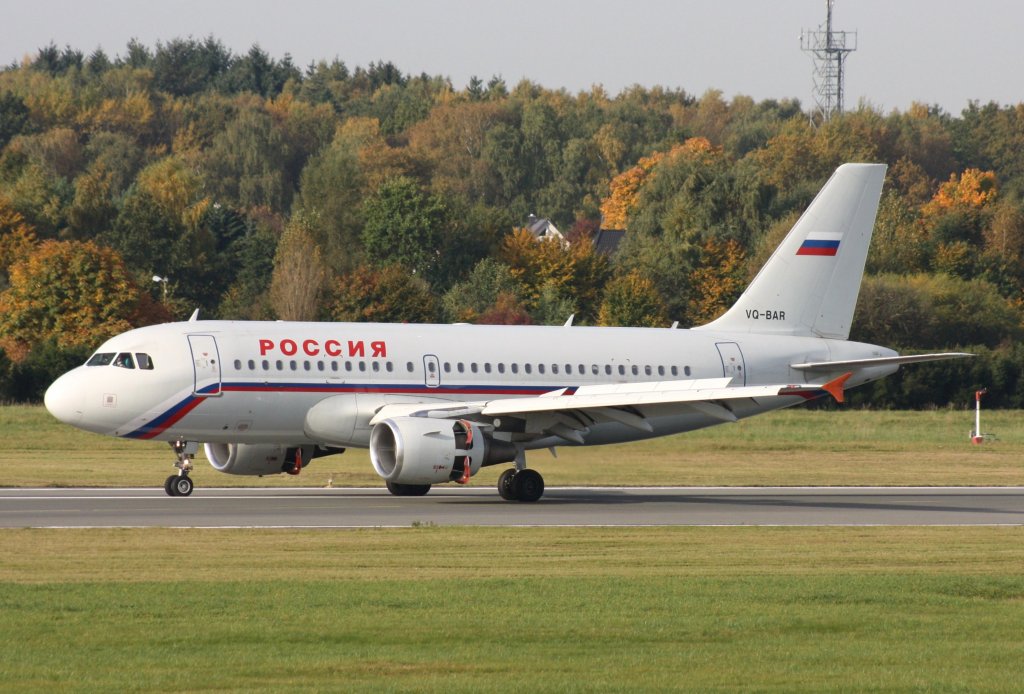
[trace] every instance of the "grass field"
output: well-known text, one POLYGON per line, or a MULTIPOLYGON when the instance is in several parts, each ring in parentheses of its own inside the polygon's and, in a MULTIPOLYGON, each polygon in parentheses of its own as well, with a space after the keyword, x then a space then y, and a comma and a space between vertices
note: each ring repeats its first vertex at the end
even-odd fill
MULTIPOLYGON (((1024 413, 1017 411, 985 412, 984 429, 996 433, 998 441, 975 447, 967 441, 973 422, 973 412, 945 410, 924 412, 820 411, 792 409, 682 435, 622 445, 586 448, 560 447, 557 460, 545 451, 530 452, 529 464, 542 472, 548 485, 723 485, 728 486, 825 485, 1024 485, 1024 413)), ((0 406, 0 486, 159 486, 172 470, 173 457, 167 444, 120 440, 82 432, 54 420, 42 407, 0 406)), ((351 450, 342 455, 315 460, 300 476, 240 477, 216 473, 199 454, 194 475, 197 486, 327 486, 381 486, 364 450, 351 450)), ((471 484, 492 485, 502 467, 484 469, 471 484)))
MULTIPOLYGON (((0 530, 0 691, 281 691, 572 692, 667 691, 1019 691, 1024 671, 1024 528, 461 528, 417 527, 394 530, 301 531, 131 530, 0 530)), ((1018 412, 989 412, 985 423, 1000 439, 983 447, 967 444, 970 412, 824 412, 793 410, 677 437, 620 446, 533 453, 530 460, 552 484, 810 485, 817 484, 1021 485, 1024 437, 1018 412)), ((158 486, 171 469, 167 446, 88 435, 56 422, 41 408, 0 407, 0 486, 158 486)), ((195 477, 199 485, 379 485, 364 451, 316 461, 302 476, 264 479, 221 475, 199 461, 195 477)), ((485 470, 473 483, 492 484, 497 471, 485 470)))
POLYGON ((301 691, 556 692, 631 691, 1019 691, 1024 677, 1024 530, 1013 528, 828 528, 462 529, 424 527, 401 530, 329 531, 16 530, 0 532, 0 640, 0 691, 301 691))

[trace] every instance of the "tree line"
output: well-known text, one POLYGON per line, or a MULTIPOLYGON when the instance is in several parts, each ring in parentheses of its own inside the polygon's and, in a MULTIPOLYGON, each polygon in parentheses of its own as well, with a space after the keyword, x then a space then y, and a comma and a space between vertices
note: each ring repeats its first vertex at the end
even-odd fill
POLYGON ((993 404, 1022 408, 1024 256, 1024 106, 969 103, 957 117, 923 103, 886 114, 867 106, 815 125, 796 100, 726 99, 715 89, 698 96, 676 89, 632 87, 612 96, 599 87, 575 94, 493 76, 458 87, 442 76, 407 74, 388 61, 352 68, 336 58, 298 67, 257 47, 236 55, 212 37, 177 39, 150 48, 132 40, 118 56, 51 45, 0 72, 0 399, 35 400, 56 373, 86 357, 103 339, 129 327, 186 317, 196 308, 209 318, 560 324, 574 312, 577 324, 690 326, 712 320, 735 299, 836 166, 847 161, 885 162, 890 166, 852 338, 911 350, 964 349, 980 353, 975 360, 907 369, 858 398, 885 406, 922 407, 968 402, 974 388, 989 386, 993 404), (539 242, 523 226, 531 212, 550 219, 565 233, 567 242, 539 242), (626 230, 614 256, 597 251, 593 238, 600 227, 626 230))

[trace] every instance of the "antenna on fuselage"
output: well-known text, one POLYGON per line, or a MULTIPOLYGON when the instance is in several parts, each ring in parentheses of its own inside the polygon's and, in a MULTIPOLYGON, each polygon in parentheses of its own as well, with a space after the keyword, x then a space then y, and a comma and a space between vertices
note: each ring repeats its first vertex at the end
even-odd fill
POLYGON ((195 322, 199 319, 198 318, 200 308, 196 308, 188 320, 188 322, 195 322))

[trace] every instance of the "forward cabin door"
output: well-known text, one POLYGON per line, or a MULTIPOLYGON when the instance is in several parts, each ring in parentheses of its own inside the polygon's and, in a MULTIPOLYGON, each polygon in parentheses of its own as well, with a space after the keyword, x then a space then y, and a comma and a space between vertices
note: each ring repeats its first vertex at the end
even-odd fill
POLYGON ((723 366, 723 375, 733 379, 730 385, 738 386, 742 386, 746 385, 746 372, 744 360, 742 353, 738 344, 731 342, 721 342, 716 344, 723 366))
POLYGON ((188 335, 188 339, 192 356, 194 372, 194 394, 200 396, 216 396, 221 394, 221 368, 219 354, 215 338, 209 335, 188 335))

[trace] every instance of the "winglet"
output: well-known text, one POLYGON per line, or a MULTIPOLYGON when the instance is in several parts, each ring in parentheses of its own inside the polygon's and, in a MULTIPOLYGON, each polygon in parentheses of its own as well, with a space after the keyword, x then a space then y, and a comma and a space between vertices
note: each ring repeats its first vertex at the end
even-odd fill
POLYGON ((843 387, 848 379, 853 375, 852 371, 847 373, 821 386, 821 388, 827 392, 839 403, 844 403, 844 391, 843 387))

